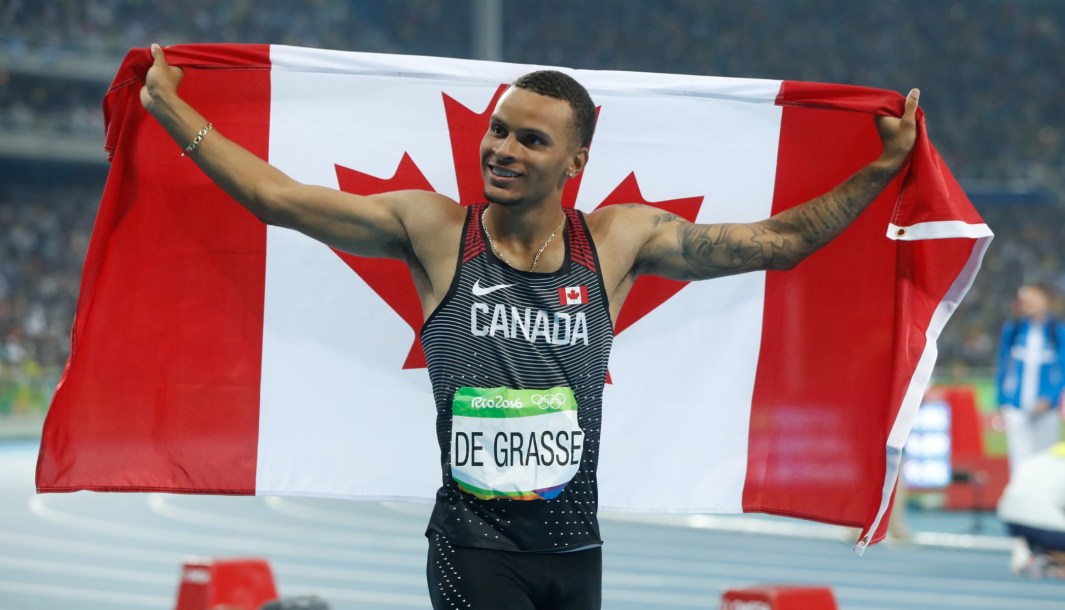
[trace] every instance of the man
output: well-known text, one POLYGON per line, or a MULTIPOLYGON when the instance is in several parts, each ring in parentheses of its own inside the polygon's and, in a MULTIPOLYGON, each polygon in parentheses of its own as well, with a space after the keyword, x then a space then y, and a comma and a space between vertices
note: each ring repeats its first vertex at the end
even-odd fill
POLYGON ((998 403, 1006 424, 1009 462, 1011 473, 1030 456, 1055 444, 1060 438, 1061 423, 1058 409, 1065 387, 1065 326, 1049 316, 1050 295, 1047 287, 1036 284, 1026 284, 1018 289, 1017 298, 1018 319, 1007 321, 1003 326, 997 360, 996 382, 998 403))
POLYGON ((998 503, 997 514, 1016 538, 1010 564, 1013 574, 1033 577, 1054 576, 1065 579, 1065 443, 1058 443, 1027 458, 1014 472, 998 503))
POLYGON ((430 543, 427 573, 434 608, 599 609, 601 565, 596 479, 602 395, 614 321, 637 277, 645 273, 692 281, 757 270, 791 268, 836 236, 868 206, 906 163, 916 136, 917 89, 909 93, 903 118, 878 118, 883 154, 826 195, 759 223, 698 225, 648 206, 609 206, 586 215, 560 206, 564 184, 586 168, 595 120, 595 106, 582 86, 560 72, 540 71, 519 78, 498 100, 479 150, 487 204, 464 207, 436 192, 404 191, 365 197, 298 183, 225 138, 176 94, 182 71, 167 65, 162 49, 152 45, 154 61, 140 95, 143 105, 214 181, 265 222, 295 229, 338 249, 359 255, 398 258, 408 265, 426 318, 421 334, 437 407, 443 481, 427 533, 430 543))

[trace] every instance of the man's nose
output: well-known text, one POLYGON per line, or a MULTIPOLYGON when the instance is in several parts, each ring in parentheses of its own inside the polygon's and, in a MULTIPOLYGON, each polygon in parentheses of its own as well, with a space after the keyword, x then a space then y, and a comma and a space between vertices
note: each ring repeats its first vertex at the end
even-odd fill
POLYGON ((513 147, 516 145, 512 136, 508 135, 507 137, 501 138, 497 141, 493 151, 498 161, 503 162, 510 161, 515 158, 513 151, 513 147))

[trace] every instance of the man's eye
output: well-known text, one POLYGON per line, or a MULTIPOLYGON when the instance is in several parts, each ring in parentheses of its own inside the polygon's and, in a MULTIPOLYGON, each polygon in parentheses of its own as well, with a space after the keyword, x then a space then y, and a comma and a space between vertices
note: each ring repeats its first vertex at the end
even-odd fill
POLYGON ((490 128, 490 132, 494 135, 501 136, 505 134, 504 130, 501 126, 497 125, 491 125, 490 128))

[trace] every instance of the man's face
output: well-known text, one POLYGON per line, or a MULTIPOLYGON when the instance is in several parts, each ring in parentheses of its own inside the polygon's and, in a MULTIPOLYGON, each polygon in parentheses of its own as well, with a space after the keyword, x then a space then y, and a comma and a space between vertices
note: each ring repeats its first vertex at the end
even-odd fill
POLYGON ((573 110, 567 102, 545 96, 512 86, 501 97, 491 117, 489 127, 481 143, 480 155, 486 198, 489 202, 505 205, 516 205, 527 202, 537 202, 550 197, 560 197, 568 173, 582 169, 588 150, 575 143, 573 110))
POLYGON ((1018 290, 1018 309, 1022 316, 1030 318, 1041 318, 1047 313, 1049 306, 1049 301, 1047 295, 1040 289, 1033 286, 1024 286, 1018 290))

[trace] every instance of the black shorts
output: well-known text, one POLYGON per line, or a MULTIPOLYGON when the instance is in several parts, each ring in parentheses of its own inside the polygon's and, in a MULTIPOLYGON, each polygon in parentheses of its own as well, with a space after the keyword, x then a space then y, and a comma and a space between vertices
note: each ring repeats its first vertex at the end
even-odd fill
POLYGON ((565 553, 526 553, 454 546, 436 532, 430 532, 427 575, 433 610, 601 610, 602 563, 601 547, 565 553))
POLYGON ((1006 523, 1008 529, 1011 535, 1025 538, 1032 551, 1039 553, 1043 553, 1052 551, 1057 552, 1065 552, 1065 532, 1043 529, 1012 523, 1006 523))

